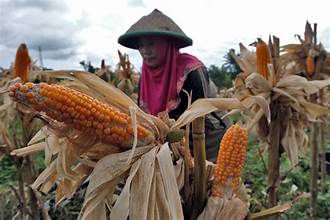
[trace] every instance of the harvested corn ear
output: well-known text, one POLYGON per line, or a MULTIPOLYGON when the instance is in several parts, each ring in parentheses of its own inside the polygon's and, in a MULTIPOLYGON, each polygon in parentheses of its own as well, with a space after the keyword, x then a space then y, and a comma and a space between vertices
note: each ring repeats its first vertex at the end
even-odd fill
POLYGON ((230 186, 233 191, 237 190, 240 183, 240 178, 241 172, 244 166, 246 156, 248 136, 246 129, 243 128, 236 124, 230 127, 226 132, 223 137, 220 144, 220 149, 218 154, 216 166, 214 172, 214 177, 212 189, 212 195, 220 197, 223 195, 222 189, 230 186))
MULTIPOLYGON (((126 149, 132 146, 134 136, 133 134, 132 121, 130 116, 111 106, 101 102, 92 97, 78 91, 59 85, 51 85, 44 83, 37 84, 29 83, 23 84, 17 83, 10 87, 10 96, 16 101, 27 105, 39 112, 45 112, 47 116, 57 121, 62 122, 73 127, 78 130, 93 135, 97 135, 103 142, 110 143, 116 146, 126 149)), ((142 126, 138 124, 137 129, 138 146, 146 145, 154 141, 154 136, 151 132, 142 126)))

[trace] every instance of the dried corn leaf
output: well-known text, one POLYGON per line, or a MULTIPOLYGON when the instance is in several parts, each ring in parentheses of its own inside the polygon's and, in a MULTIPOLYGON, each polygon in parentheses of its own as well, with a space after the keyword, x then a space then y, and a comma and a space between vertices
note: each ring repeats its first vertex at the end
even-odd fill
POLYGON ((62 148, 58 155, 57 162, 57 171, 62 177, 70 179, 70 180, 75 181, 79 180, 77 173, 72 170, 73 166, 75 166, 77 162, 79 157, 74 150, 72 146, 73 145, 75 144, 71 143, 67 143, 67 145, 63 146, 62 147, 62 148))
POLYGON ((250 189, 247 189, 244 184, 242 180, 240 180, 241 183, 237 190, 235 192, 235 196, 243 202, 245 203, 246 207, 250 207, 250 201, 251 197, 248 193, 250 189))
POLYGON ((169 202, 168 202, 165 194, 166 194, 164 187, 165 187, 164 184, 159 168, 157 163, 156 167, 158 168, 155 170, 156 182, 156 194, 155 213, 155 219, 172 219, 171 217, 171 213, 170 206, 169 202))
POLYGON ((238 65, 239 65, 240 69, 244 71, 247 74, 249 74, 256 71, 256 64, 255 66, 256 61, 256 57, 255 53, 252 52, 247 49, 244 45, 240 43, 240 54, 238 55, 235 54, 234 51, 231 51, 230 54, 238 65))
POLYGON ((65 199, 70 199, 83 182, 88 176, 91 172, 91 168, 90 167, 85 165, 86 164, 79 163, 73 170, 77 175, 78 179, 74 181, 66 178, 62 179, 56 189, 55 201, 55 205, 57 205, 62 201, 65 199))
MULTIPOLYGON (((294 167, 298 164, 299 148, 298 142, 299 140, 303 140, 303 137, 297 137, 296 133, 296 129, 292 122, 289 122, 286 128, 286 130, 284 136, 281 141, 281 143, 285 150, 291 163, 292 167, 294 167)), ((297 133, 300 134, 302 133, 297 133)))
POLYGON ((111 209, 110 219, 126 219, 129 214, 129 218, 136 219, 183 219, 183 216, 178 189, 176 184, 176 180, 169 149, 167 144, 160 146, 160 151, 157 155, 157 159, 158 163, 155 164, 155 160, 156 154, 159 148, 154 148, 143 156, 136 162, 134 164, 132 168, 123 190, 112 210, 111 209))
POLYGON ((235 220, 243 220, 248 214, 248 209, 246 205, 241 200, 237 198, 233 198, 224 204, 223 208, 216 218, 216 220, 228 219, 235 220))
POLYGON ((291 75, 281 79, 276 85, 276 87, 281 88, 285 90, 289 88, 292 88, 305 91, 306 94, 309 95, 313 94, 317 92, 322 88, 327 86, 330 85, 330 80, 317 80, 309 81, 305 78, 300 76, 295 75, 291 75))
POLYGON ((215 197, 210 197, 205 208, 202 213, 198 216, 197 220, 221 220, 225 219, 238 220, 243 220, 247 216, 248 212, 247 206, 241 200, 237 198, 232 198, 234 199, 227 200, 223 198, 215 197))
MULTIPOLYGON (((15 108, 16 104, 13 102, 9 96, 8 91, 8 86, 9 86, 14 82, 8 81, 2 88, 0 92, 0 119, 7 125, 12 121, 14 120, 18 112, 17 112, 15 108)), ((1 85, 0 87, 1 89, 1 85)))
POLYGON ((277 99, 278 97, 283 96, 287 97, 293 101, 293 102, 298 103, 298 100, 291 95, 290 94, 289 92, 285 91, 282 89, 275 87, 271 89, 273 90, 272 91, 278 94, 278 96, 274 97, 276 96, 273 96, 273 100, 277 99))
POLYGON ((130 202, 129 213, 130 219, 147 219, 148 207, 148 201, 150 193, 152 181, 153 179, 155 167, 155 161, 156 155, 158 148, 154 148, 145 154, 141 157, 141 163, 139 168, 131 183, 130 202))
POLYGON ((194 102, 179 118, 172 126, 171 129, 177 129, 193 121, 195 118, 203 116, 214 111, 232 109, 244 109, 243 105, 238 99, 234 98, 207 98, 203 99, 199 99, 194 102))
POLYGON ((267 119, 267 120, 269 124, 271 119, 269 103, 263 96, 259 95, 254 95, 256 96, 250 96, 243 100, 242 103, 246 109, 251 109, 253 106, 257 105, 259 109, 263 110, 262 111, 261 113, 265 115, 267 119))
MULTIPOLYGON (((98 207, 100 203, 105 203, 109 197, 112 197, 115 187, 120 179, 124 176, 126 172, 132 165, 126 162, 131 152, 131 150, 125 152, 117 154, 109 155, 100 160, 96 165, 93 172, 90 176, 90 182, 85 195, 86 198, 82 209, 80 215, 79 219, 93 219, 94 215, 94 209, 98 207), (110 186, 111 190, 109 190, 103 188, 108 185, 110 186)), ((134 176, 139 166, 140 160, 136 163, 137 158, 144 154, 152 148, 151 146, 145 146, 147 147, 142 147, 135 150, 132 161, 133 165, 131 172, 131 176, 129 176, 123 191, 111 211, 111 215, 111 219, 120 219, 122 218, 127 219, 123 216, 128 216, 128 207, 123 209, 121 208, 129 205, 129 197, 130 183, 134 176), (112 217, 114 214, 114 218, 112 217)))
POLYGON ((242 112, 242 110, 240 109, 234 109, 232 110, 231 110, 227 113, 222 116, 221 119, 224 119, 230 116, 232 116, 242 112))
POLYGON ((56 172, 54 172, 45 183, 43 183, 39 190, 40 191, 46 194, 47 193, 49 192, 55 183, 58 177, 56 172))
POLYGON ((307 21, 305 26, 304 39, 304 41, 305 39, 304 44, 306 44, 310 45, 314 43, 313 40, 313 34, 314 36, 312 28, 309 22, 307 21))
POLYGON ((130 105, 129 109, 132 121, 133 135, 133 141, 131 153, 128 158, 127 164, 128 162, 129 164, 132 158, 137 145, 137 129, 138 123, 137 125, 137 120, 136 116, 137 110, 135 107, 131 106, 130 105))
POLYGON ((234 81, 234 87, 235 97, 239 99, 239 100, 243 100, 248 97, 252 95, 252 92, 248 89, 247 88, 245 84, 245 79, 246 77, 242 74, 244 73, 241 73, 237 75, 234 81))
POLYGON ((300 100, 300 103, 303 107, 305 111, 304 112, 307 116, 310 121, 315 121, 321 116, 326 115, 330 113, 330 108, 328 107, 326 107, 316 104, 302 100, 300 100))
POLYGON ((0 117, 1 121, 2 121, 6 124, 8 124, 13 121, 18 113, 15 109, 16 104, 12 102, 10 103, 5 103, 0 106, 0 117))
POLYGON ((160 147, 160 151, 157 155, 158 164, 160 169, 161 174, 164 185, 164 189, 166 198, 169 204, 171 219, 183 219, 183 214, 182 210, 180 197, 177 184, 171 157, 171 153, 169 149, 168 143, 166 143, 160 147))
POLYGON ((56 206, 66 198, 70 198, 73 193, 72 194, 72 189, 76 187, 73 186, 75 185, 75 181, 72 181, 68 179, 65 178, 61 180, 57 186, 55 196, 55 206, 56 206))
POLYGON ((230 54, 231 56, 239 66, 241 70, 245 71, 243 72, 247 72, 251 69, 251 65, 250 64, 245 62, 241 59, 240 58, 239 56, 234 53, 234 51, 231 51, 230 54))
POLYGON ((264 114, 263 110, 261 109, 259 109, 252 118, 248 118, 247 123, 247 125, 245 126, 248 132, 251 132, 255 125, 257 124, 264 114))
POLYGON ((252 214, 248 216, 248 220, 252 220, 262 218, 268 217, 270 216, 279 214, 284 212, 292 207, 292 203, 287 203, 273 207, 269 209, 264 210, 257 213, 252 214))
POLYGON ((118 147, 109 144, 101 143, 103 142, 99 142, 94 145, 85 153, 79 156, 89 158, 89 160, 95 160, 97 161, 110 154, 114 154, 122 152, 122 150, 118 147))
POLYGON ((263 220, 266 216, 267 217, 280 214, 291 208, 294 204, 296 202, 302 198, 306 198, 310 197, 310 194, 306 193, 303 193, 301 194, 295 198, 290 202, 285 203, 281 205, 278 205, 268 209, 260 211, 261 212, 250 214, 247 218, 248 220, 252 220, 262 218, 263 220))
POLYGON ((129 214, 130 202, 130 190, 132 181, 141 165, 141 159, 138 159, 132 166, 124 187, 114 206, 111 211, 110 215, 110 219, 126 220, 129 214))
POLYGON ((219 213, 223 208, 225 200, 218 197, 210 197, 207 202, 207 204, 204 209, 202 213, 198 216, 197 220, 215 220, 219 213))
POLYGON ((184 162, 182 158, 181 158, 177 161, 176 161, 174 166, 175 174, 179 191, 183 188, 184 184, 184 175, 185 177, 184 170, 184 162))
POLYGON ((262 93, 264 93, 268 94, 271 90, 272 87, 270 83, 262 76, 258 73, 254 73, 256 72, 252 73, 246 78, 245 82, 246 88, 250 89, 254 95, 258 95, 262 93))
POLYGON ((101 216, 102 217, 106 211, 105 208, 105 201, 107 196, 113 194, 115 190, 115 188, 119 181, 120 181, 121 175, 119 175, 108 182, 101 186, 95 191, 94 191, 88 195, 86 195, 84 203, 82 208, 77 219, 82 220, 92 220, 97 219, 101 216), (101 206, 104 209, 100 210, 101 206))
MULTIPOLYGON (((90 194, 91 193, 97 189, 97 188, 106 183, 117 177, 130 168, 131 164, 127 164, 127 160, 131 150, 120 153, 109 155, 105 157, 98 161, 90 177, 90 183, 87 189, 86 195, 90 194)), ((136 149, 133 156, 132 163, 134 163, 136 159, 145 153, 152 149, 152 146, 144 146, 146 147, 141 147, 136 149)))
POLYGON ((17 148, 16 147, 15 145, 11 140, 9 136, 8 131, 6 128, 6 127, 3 122, 0 121, 0 133, 2 137, 2 141, 4 145, 5 144, 8 148, 8 151, 11 151, 17 148))
POLYGON ((93 219, 98 220, 106 220, 107 218, 106 213, 107 215, 106 210, 106 206, 105 202, 100 202, 87 216, 82 219, 95 220, 93 219))
POLYGON ((13 155, 20 157, 26 156, 32 154, 34 154, 40 151, 44 150, 46 145, 45 142, 40 142, 42 143, 37 143, 26 147, 13 150, 10 154, 13 155))
POLYGON ((303 51, 303 46, 300 44, 288 44, 281 47, 281 52, 294 53, 299 53, 302 49, 303 51))
POLYGON ((28 145, 31 145, 45 140, 46 136, 45 130, 46 128, 46 126, 45 126, 41 128, 31 139, 28 143, 28 145))
POLYGON ((181 127, 193 121, 195 118, 203 116, 214 111, 223 110, 229 110, 233 109, 246 110, 257 104, 260 109, 252 120, 248 126, 250 130, 258 121, 264 113, 269 121, 270 121, 270 111, 269 106, 267 101, 264 97, 260 96, 250 96, 241 101, 235 98, 216 98, 200 99, 195 101, 180 117, 174 124, 170 129, 176 129, 181 127))
POLYGON ((44 130, 45 134, 46 132, 47 137, 45 141, 46 142, 45 153, 45 164, 47 165, 49 164, 51 160, 53 155, 55 155, 62 149, 61 146, 66 144, 66 142, 63 138, 60 142, 60 138, 56 135, 55 134, 50 132, 46 127, 44 130))
POLYGON ((154 171, 154 174, 152 178, 152 182, 151 186, 150 191, 148 202, 148 209, 147 216, 147 220, 153 220, 158 218, 155 218, 156 212, 156 186, 157 188, 156 181, 156 176, 154 171))
POLYGON ((46 168, 37 178, 31 186, 31 188, 37 190, 41 185, 46 183, 51 177, 52 176, 57 174, 56 169, 56 161, 53 161, 50 165, 46 167, 46 168))

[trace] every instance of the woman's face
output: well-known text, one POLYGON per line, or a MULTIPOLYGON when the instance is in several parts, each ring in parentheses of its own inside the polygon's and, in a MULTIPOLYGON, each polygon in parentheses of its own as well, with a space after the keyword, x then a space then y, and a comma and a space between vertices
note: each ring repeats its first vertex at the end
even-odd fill
POLYGON ((152 68, 156 68, 162 64, 164 64, 163 63, 165 59, 165 55, 166 51, 165 51, 167 44, 167 40, 163 38, 159 37, 140 37, 138 43, 138 49, 143 59, 144 63, 148 66, 152 68))

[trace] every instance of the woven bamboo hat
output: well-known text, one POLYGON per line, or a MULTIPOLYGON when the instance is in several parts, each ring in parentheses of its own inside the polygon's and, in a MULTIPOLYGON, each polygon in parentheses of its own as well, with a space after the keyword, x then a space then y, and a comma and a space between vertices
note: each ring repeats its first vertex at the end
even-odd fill
POLYGON ((118 43, 126 47, 134 49, 138 49, 137 41, 139 37, 144 36, 164 36, 169 37, 175 39, 179 48, 181 48, 192 45, 192 39, 185 35, 185 34, 175 22, 170 18, 155 8, 149 15, 144 16, 140 19, 127 30, 125 34, 121 35, 118 39, 118 43))

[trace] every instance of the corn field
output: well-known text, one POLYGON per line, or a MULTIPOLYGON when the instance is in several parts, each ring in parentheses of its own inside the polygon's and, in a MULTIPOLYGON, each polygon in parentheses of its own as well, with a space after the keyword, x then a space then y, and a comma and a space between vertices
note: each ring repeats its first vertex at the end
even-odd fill
POLYGON ((129 56, 118 51, 119 61, 115 71, 111 71, 102 61, 101 68, 94 74, 85 71, 45 70, 33 66, 28 50, 28 45, 22 44, 18 48, 13 67, 0 73, 0 159, 8 157, 17 173, 16 181, 0 189, 0 219, 45 219, 68 218, 70 212, 77 219, 187 219, 195 220, 218 219, 279 219, 303 199, 309 200, 309 209, 305 218, 316 219, 318 195, 328 192, 326 170, 326 145, 329 141, 327 127, 329 114, 330 54, 317 39, 316 27, 306 23, 304 37, 298 37, 299 43, 280 45, 280 37, 270 36, 268 42, 259 38, 253 43, 251 51, 241 43, 239 54, 232 51, 231 55, 242 71, 234 81, 234 87, 225 91, 226 97, 200 99, 192 103, 177 121, 170 119, 166 112, 157 117, 145 113, 138 107, 136 89, 139 75, 129 60, 129 56), (233 118, 237 121, 226 132, 221 142, 216 163, 205 160, 204 116, 215 111, 227 111, 223 118, 233 118), (286 184, 288 174, 294 171, 305 158, 310 158, 309 191, 302 191, 290 200, 284 201, 279 198, 281 185, 286 184), (244 177, 249 171, 246 164, 254 163, 248 155, 251 140, 258 151, 258 162, 267 170, 263 177, 267 185, 263 188, 265 202, 257 201, 253 198, 250 185, 244 177), (189 133, 192 124, 193 142, 193 158, 189 146, 189 133), (284 159, 288 161, 289 173, 281 173, 284 159), (41 157, 43 166, 38 167, 37 162, 41 157))

